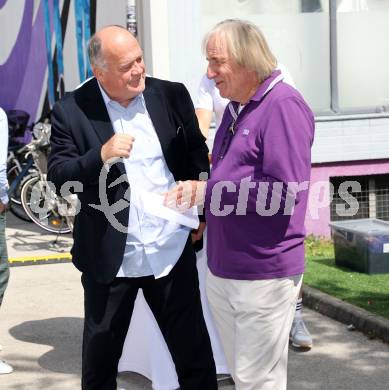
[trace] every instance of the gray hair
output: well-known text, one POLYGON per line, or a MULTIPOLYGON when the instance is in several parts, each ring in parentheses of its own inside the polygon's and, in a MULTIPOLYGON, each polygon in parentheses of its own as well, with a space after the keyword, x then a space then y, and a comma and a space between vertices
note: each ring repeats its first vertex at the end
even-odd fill
POLYGON ((91 65, 100 68, 105 69, 106 65, 104 57, 102 51, 102 43, 100 38, 94 34, 90 39, 88 47, 89 60, 91 65))
MULTIPOLYGON (((106 64, 104 56, 102 50, 102 42, 98 35, 98 33, 96 33, 90 38, 89 42, 88 49, 89 60, 91 65, 94 66, 104 69, 106 68, 106 64)), ((110 25, 105 27, 105 28, 112 27, 116 27, 120 29, 124 29, 130 33, 126 28, 120 25, 110 25)))
POLYGON ((254 24, 248 21, 237 19, 228 19, 219 23, 206 34, 203 40, 203 52, 206 53, 206 46, 211 38, 221 38, 226 45, 228 52, 232 59, 239 65, 247 69, 256 71, 260 82, 269 77, 277 65, 277 60, 271 51, 261 30, 254 24))

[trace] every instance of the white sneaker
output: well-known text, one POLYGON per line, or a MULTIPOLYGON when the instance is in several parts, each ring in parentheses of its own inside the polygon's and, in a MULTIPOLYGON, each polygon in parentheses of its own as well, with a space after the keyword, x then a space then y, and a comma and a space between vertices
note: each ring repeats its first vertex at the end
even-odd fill
POLYGON ((12 366, 11 366, 4 361, 2 360, 0 360, 0 375, 3 374, 8 374, 12 372, 13 372, 13 370, 12 366))
POLYGON ((304 323, 303 319, 297 319, 299 320, 294 320, 293 323, 290 334, 290 339, 292 342, 292 346, 296 347, 297 348, 312 348, 313 342, 312 343, 312 338, 309 332, 304 323))

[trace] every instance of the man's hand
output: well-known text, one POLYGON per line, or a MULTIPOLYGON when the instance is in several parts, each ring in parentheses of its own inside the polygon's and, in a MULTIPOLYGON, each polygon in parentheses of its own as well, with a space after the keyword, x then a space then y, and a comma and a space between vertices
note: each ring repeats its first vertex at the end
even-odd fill
POLYGON ((6 211, 7 205, 4 204, 0 202, 0 214, 2 214, 6 211))
POLYGON ((110 138, 102 147, 101 152, 101 158, 104 163, 111 158, 119 157, 128 158, 132 149, 135 138, 128 134, 116 134, 110 138))
POLYGON ((194 244, 194 243, 202 238, 204 230, 205 230, 206 224, 205 222, 200 222, 198 229, 192 230, 191 232, 191 236, 192 244, 194 244))
POLYGON ((169 191, 165 194, 164 205, 170 208, 179 210, 184 211, 194 206, 201 205, 203 204, 205 195, 206 183, 205 181, 185 181, 183 182, 179 182, 176 187, 169 191))

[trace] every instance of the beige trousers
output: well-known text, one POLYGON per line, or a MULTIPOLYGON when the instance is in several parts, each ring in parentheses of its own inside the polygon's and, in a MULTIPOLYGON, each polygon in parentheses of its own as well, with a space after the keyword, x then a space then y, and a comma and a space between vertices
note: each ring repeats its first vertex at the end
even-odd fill
POLYGON ((213 316, 219 332, 229 368, 236 385, 236 390, 287 390, 287 366, 289 334, 294 316, 295 308, 302 280, 302 275, 277 279, 248 281, 221 278, 215 276, 208 270, 206 282, 206 290, 213 316))

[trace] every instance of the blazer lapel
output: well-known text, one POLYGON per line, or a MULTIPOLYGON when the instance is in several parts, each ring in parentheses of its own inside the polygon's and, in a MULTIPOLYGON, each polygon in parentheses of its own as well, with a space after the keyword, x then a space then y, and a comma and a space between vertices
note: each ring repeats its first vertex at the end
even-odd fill
POLYGON ((82 96, 80 96, 80 102, 87 117, 90 121, 96 133, 102 144, 106 143, 114 134, 114 132, 107 109, 102 96, 96 79, 94 78, 82 87, 82 96))
MULTIPOLYGON (((90 121, 96 133, 102 144, 104 144, 115 134, 104 100, 102 96, 96 79, 94 78, 86 83, 83 89, 83 96, 80 100, 83 104, 83 109, 87 117, 90 121)), ((123 163, 116 164, 121 174, 126 174, 125 168, 123 163)))

